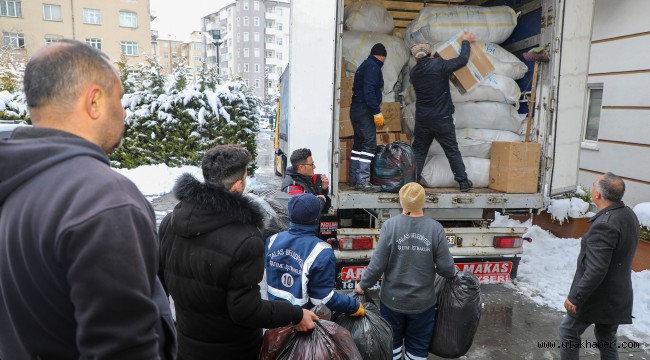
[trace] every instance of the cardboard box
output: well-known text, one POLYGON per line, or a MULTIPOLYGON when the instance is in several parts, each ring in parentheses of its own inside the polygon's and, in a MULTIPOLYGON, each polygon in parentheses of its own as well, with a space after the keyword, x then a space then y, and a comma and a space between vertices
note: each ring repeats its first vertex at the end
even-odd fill
POLYGON ((339 182, 349 182, 349 169, 351 153, 352 149, 353 141, 352 139, 340 139, 340 155, 339 178, 339 182))
MULTIPOLYGON (((494 68, 483 50, 481 46, 471 46, 469 63, 468 61, 467 65, 456 71, 450 76, 450 80, 462 95, 468 92, 478 85, 480 81, 494 73, 494 68)), ((457 57, 460 53, 462 43, 461 32, 455 37, 447 41, 437 49, 435 50, 435 54, 440 56, 444 59, 451 59, 457 57)))
POLYGON ((353 81, 353 77, 344 77, 341 79, 340 98, 340 107, 351 107, 353 81))
POLYGON ((350 116, 350 107, 341 107, 339 117, 339 138, 343 138, 350 137, 354 135, 354 131, 351 123, 350 116))
POLYGON ((380 106, 381 111, 384 116, 384 125, 381 127, 377 127, 376 131, 379 133, 392 132, 401 132, 401 108, 399 102, 389 102, 383 103, 380 106))
POLYGON ((392 133, 382 133, 376 134, 376 140, 378 145, 383 144, 388 144, 397 141, 402 141, 406 143, 406 144, 410 144, 410 136, 409 134, 394 132, 392 133))
POLYGON ((504 142, 493 142, 492 145, 488 188, 508 193, 536 193, 538 188, 541 147, 540 143, 504 142))

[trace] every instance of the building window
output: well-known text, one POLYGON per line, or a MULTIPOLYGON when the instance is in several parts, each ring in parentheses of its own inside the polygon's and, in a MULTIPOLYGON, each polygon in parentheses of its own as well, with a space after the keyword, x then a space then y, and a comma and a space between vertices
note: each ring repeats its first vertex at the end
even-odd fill
POLYGON ((244 32, 243 35, 243 40, 244 42, 248 42, 250 40, 249 37, 249 32, 244 32))
POLYGON ((277 23, 277 29, 280 31, 284 30, 283 29, 282 23, 277 23))
POLYGON ((602 85, 597 87, 590 87, 588 92, 587 107, 587 115, 584 134, 584 141, 597 141, 598 139, 599 124, 602 105, 603 90, 602 85))
POLYGON ((256 88, 260 88, 260 79, 255 79, 255 86, 256 88))
POLYGON ((253 5, 254 10, 256 10, 256 11, 260 9, 260 2, 256 0, 253 3, 254 7, 253 5))
POLYGON ((269 58, 267 59, 273 58, 273 52, 271 51, 265 51, 265 58, 269 58))
POLYGON ((254 41, 259 42, 260 40, 260 34, 259 32, 255 32, 254 35, 254 41))
POLYGON ((247 87, 249 87, 249 79, 244 79, 244 82, 247 87))
POLYGON ((268 29, 272 29, 273 27, 273 21, 266 21, 266 28, 268 29))
POLYGON ((192 56, 192 60, 195 61, 199 62, 203 61, 203 60, 202 56, 198 56, 194 55, 196 56, 192 56))
POLYGON ((273 42, 273 36, 269 35, 266 35, 265 38, 265 42, 268 44, 272 44, 273 42))
POLYGON ((121 53, 124 55, 134 56, 138 56, 138 44, 137 42, 127 41, 122 41, 121 44, 121 53))
POLYGON ((260 18, 256 16, 254 18, 254 26, 259 26, 260 24, 260 18))
POLYGON ((240 19, 238 16, 236 19, 237 26, 241 25, 240 24, 240 19))
POLYGON ((277 12, 281 17, 283 14, 283 9, 280 7, 277 8, 277 12))
POLYGON ((59 41, 62 37, 58 36, 59 37, 46 37, 45 40, 45 45, 48 46, 53 44, 59 41))
POLYGON ((133 12, 121 11, 120 12, 120 26, 124 27, 128 27, 135 28, 138 26, 137 23, 137 14, 133 12))
POLYGON ((203 44, 202 44, 195 43, 191 44, 191 49, 197 51, 203 51, 203 44))
POLYGON ((92 9, 84 8, 83 11, 84 19, 84 23, 89 24, 101 24, 100 14, 100 10, 98 9, 92 9))
POLYGON ((88 38, 85 40, 87 44, 99 50, 101 50, 102 46, 101 45, 101 39, 95 38, 88 38))
POLYGON ((255 67, 254 68, 256 73, 259 73, 260 71, 260 64, 255 64, 255 67))
POLYGON ((249 10, 249 0, 244 0, 243 3, 243 10, 249 10))
POLYGON ((12 49, 24 49, 25 47, 24 33, 15 33, 3 32, 3 42, 4 46, 6 46, 12 49))
POLYGON ((274 11, 274 7, 272 6, 267 5, 265 9, 265 12, 268 13, 273 13, 274 11))
POLYGON ((283 45, 283 39, 280 37, 278 37, 277 40, 277 45, 283 45))
POLYGON ((0 16, 17 17, 22 17, 22 1, 18 0, 13 1, 11 0, 0 0, 0 16))
POLYGON ((281 75, 283 71, 283 70, 282 66, 278 66, 277 70, 277 74, 281 75))
POLYGON ((243 55, 245 58, 249 57, 249 48, 244 48, 243 51, 243 55))
POLYGON ((260 56, 260 50, 259 48, 255 48, 254 51, 254 57, 259 58, 260 56))
POLYGON ((237 49, 237 58, 240 58, 241 56, 241 49, 237 49))
POLYGON ((43 4, 43 20, 52 21, 60 21, 62 20, 61 11, 61 6, 59 5, 47 4, 43 4))
POLYGON ((241 42, 240 41, 240 35, 239 31, 236 35, 237 43, 241 42))
POLYGON ((249 18, 248 16, 244 16, 243 19, 243 26, 249 26, 249 18))
POLYGON ((247 73, 249 72, 249 65, 248 63, 244 63, 244 72, 247 73))
POLYGON ((283 59, 283 55, 282 52, 277 52, 276 57, 278 60, 282 60, 283 59))

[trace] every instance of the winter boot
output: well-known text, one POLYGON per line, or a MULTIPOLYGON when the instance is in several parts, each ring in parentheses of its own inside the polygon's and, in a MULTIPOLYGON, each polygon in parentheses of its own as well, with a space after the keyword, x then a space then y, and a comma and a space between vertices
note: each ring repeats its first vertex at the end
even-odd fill
POLYGON ((373 193, 379 192, 381 191, 381 187, 376 185, 371 184, 369 180, 367 179, 366 178, 365 182, 356 185, 355 190, 360 190, 364 192, 373 193))
POLYGON ((357 184, 359 161, 355 159, 355 160, 350 159, 349 176, 349 180, 348 184, 349 186, 354 188, 357 184))
POLYGON ((471 180, 467 179, 464 181, 459 182, 460 191, 463 192, 468 192, 473 186, 473 184, 471 180))

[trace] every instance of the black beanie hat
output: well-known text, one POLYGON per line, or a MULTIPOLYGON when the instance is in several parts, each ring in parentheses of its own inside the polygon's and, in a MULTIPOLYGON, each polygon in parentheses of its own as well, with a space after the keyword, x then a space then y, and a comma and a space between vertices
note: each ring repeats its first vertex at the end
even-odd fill
POLYGON ((291 222, 304 225, 314 225, 319 224, 319 222, 322 204, 320 199, 312 194, 302 194, 292 197, 288 202, 288 214, 291 222))
POLYGON ((386 57, 387 56, 387 52, 385 47, 384 45, 380 43, 376 43, 372 48, 370 54, 371 55, 377 55, 386 57))

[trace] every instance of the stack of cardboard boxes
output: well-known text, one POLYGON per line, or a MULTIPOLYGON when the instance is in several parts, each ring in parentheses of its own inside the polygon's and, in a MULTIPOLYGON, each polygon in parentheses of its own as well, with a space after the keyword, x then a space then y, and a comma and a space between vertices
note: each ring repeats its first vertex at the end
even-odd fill
MULTIPOLYGON (((343 59, 343 64, 340 94, 340 105, 339 128, 341 163, 339 177, 339 182, 348 182, 349 178, 349 164, 353 142, 352 138, 354 134, 350 118, 350 109, 352 98, 353 77, 347 77, 345 66, 345 59, 343 59)), ((384 125, 376 129, 377 144, 387 144, 398 140, 410 144, 410 136, 401 132, 401 108, 399 102, 386 102, 379 105, 384 118, 384 125)))

